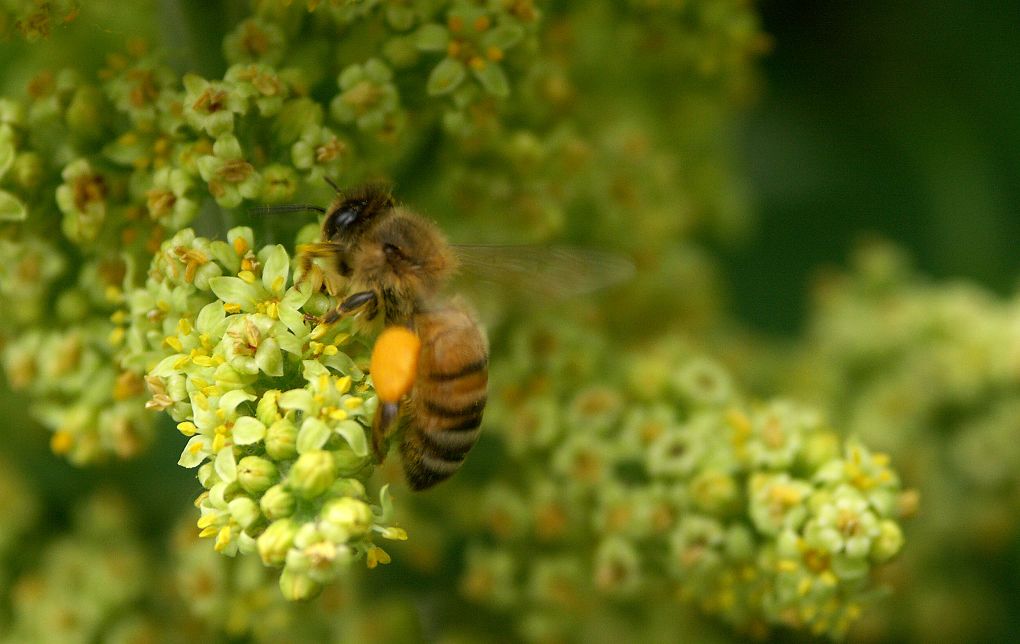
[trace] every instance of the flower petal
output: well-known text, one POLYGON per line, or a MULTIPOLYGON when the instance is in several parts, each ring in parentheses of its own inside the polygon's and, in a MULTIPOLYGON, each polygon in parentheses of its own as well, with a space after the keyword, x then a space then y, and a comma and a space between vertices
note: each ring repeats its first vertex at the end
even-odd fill
POLYGON ((368 447, 365 428, 358 423, 352 420, 347 420, 339 422, 334 428, 334 431, 346 440, 354 454, 360 457, 365 457, 368 453, 368 447))
POLYGON ((237 407, 242 403, 246 401, 254 401, 256 396, 241 389, 237 389, 228 392, 222 395, 219 400, 219 408, 229 415, 234 414, 237 407))
POLYGON ((257 293, 253 287, 240 278, 222 276, 209 279, 209 286, 217 297, 227 303, 240 305, 242 309, 249 312, 255 309, 257 293))
POLYGON ((289 270, 289 258, 287 253, 282 245, 274 245, 263 263, 262 282, 266 289, 278 297, 283 294, 285 288, 289 270))
POLYGON ((261 371, 267 375, 277 377, 282 376, 284 372, 283 365, 283 357, 279 343, 274 338, 267 338, 260 343, 255 355, 255 361, 261 371))
POLYGON ((326 443, 330 436, 330 429, 324 422, 317 418, 306 418, 302 425, 297 437, 296 448, 299 454, 314 450, 321 449, 326 443))
POLYGON ((193 468, 199 465, 205 458, 208 455, 210 442, 207 436, 200 435, 195 435, 189 441, 185 447, 178 462, 179 465, 186 468, 193 468))
POLYGON ((266 426, 255 417, 244 416, 237 419, 234 424, 232 430, 233 440, 235 444, 242 445, 247 445, 255 443, 263 439, 266 433, 266 426))
POLYGON ((279 407, 288 410, 296 409, 309 414, 313 408, 314 403, 312 393, 305 389, 294 389, 282 393, 279 400, 279 407))
POLYGON ((232 446, 227 446, 219 450, 217 454, 214 467, 221 480, 228 483, 236 480, 237 474, 237 467, 232 446))

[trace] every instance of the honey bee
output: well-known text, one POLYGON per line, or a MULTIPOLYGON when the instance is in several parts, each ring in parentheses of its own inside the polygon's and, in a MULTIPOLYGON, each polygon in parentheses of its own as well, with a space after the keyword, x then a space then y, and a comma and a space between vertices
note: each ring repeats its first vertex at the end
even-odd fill
POLYGON ((257 210, 265 213, 309 210, 323 213, 321 240, 298 248, 302 279, 313 279, 316 286, 342 299, 318 321, 327 325, 347 316, 360 315, 371 321, 381 316, 387 326, 374 346, 370 369, 379 399, 372 430, 372 445, 376 463, 384 459, 389 435, 401 424, 405 427, 400 448, 406 480, 413 490, 425 490, 455 474, 478 439, 487 396, 489 359, 487 338, 475 316, 459 298, 444 295, 443 288, 462 265, 483 277, 512 274, 534 279, 535 290, 548 290, 554 298, 562 292, 579 293, 626 278, 631 264, 614 256, 576 249, 540 249, 533 247, 485 247, 451 246, 436 225, 396 202, 385 187, 373 184, 343 192, 330 180, 336 196, 328 208, 305 205, 272 206, 257 210))

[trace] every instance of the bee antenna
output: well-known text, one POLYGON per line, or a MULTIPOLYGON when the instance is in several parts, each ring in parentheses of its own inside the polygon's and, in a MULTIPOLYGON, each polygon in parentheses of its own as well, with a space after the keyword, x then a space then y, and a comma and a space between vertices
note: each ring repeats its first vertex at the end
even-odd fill
POLYGON ((279 205, 254 207, 249 209, 249 213, 253 215, 264 215, 314 211, 324 215, 326 208, 311 204, 283 204, 279 205))
POLYGON ((327 183, 334 191, 338 193, 341 191, 338 185, 328 176, 324 175, 324 179, 327 183))

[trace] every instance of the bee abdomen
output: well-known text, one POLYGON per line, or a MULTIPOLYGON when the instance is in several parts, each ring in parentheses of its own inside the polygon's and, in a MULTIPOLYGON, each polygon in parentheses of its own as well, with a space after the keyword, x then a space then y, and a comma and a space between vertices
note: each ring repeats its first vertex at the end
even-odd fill
POLYGON ((430 487, 452 476, 460 467, 466 455, 478 440, 486 397, 483 383, 481 394, 472 403, 457 407, 447 406, 429 399, 420 401, 418 414, 412 419, 401 448, 406 478, 413 489, 418 490, 430 487))
POLYGON ((418 373, 411 399, 413 412, 401 448, 406 478, 414 490, 426 489, 452 476, 461 466, 465 457, 478 440, 483 413, 487 398, 488 360, 484 337, 475 323, 464 312, 448 309, 438 313, 422 315, 418 321, 422 342, 418 373))

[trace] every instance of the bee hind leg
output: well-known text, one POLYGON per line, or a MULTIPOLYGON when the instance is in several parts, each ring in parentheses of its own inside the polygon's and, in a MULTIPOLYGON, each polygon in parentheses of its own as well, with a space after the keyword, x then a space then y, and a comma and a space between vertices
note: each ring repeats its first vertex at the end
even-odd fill
POLYGON ((372 436, 372 447, 376 464, 382 463, 386 454, 386 446, 385 441, 399 416, 400 408, 399 403, 393 402, 385 402, 381 401, 373 419, 372 436))
POLYGON ((332 324, 342 317, 349 315, 363 308, 367 310, 369 319, 375 318, 378 308, 378 297, 374 291, 362 291, 351 295, 346 298, 336 307, 325 314, 320 322, 327 324, 332 324))

